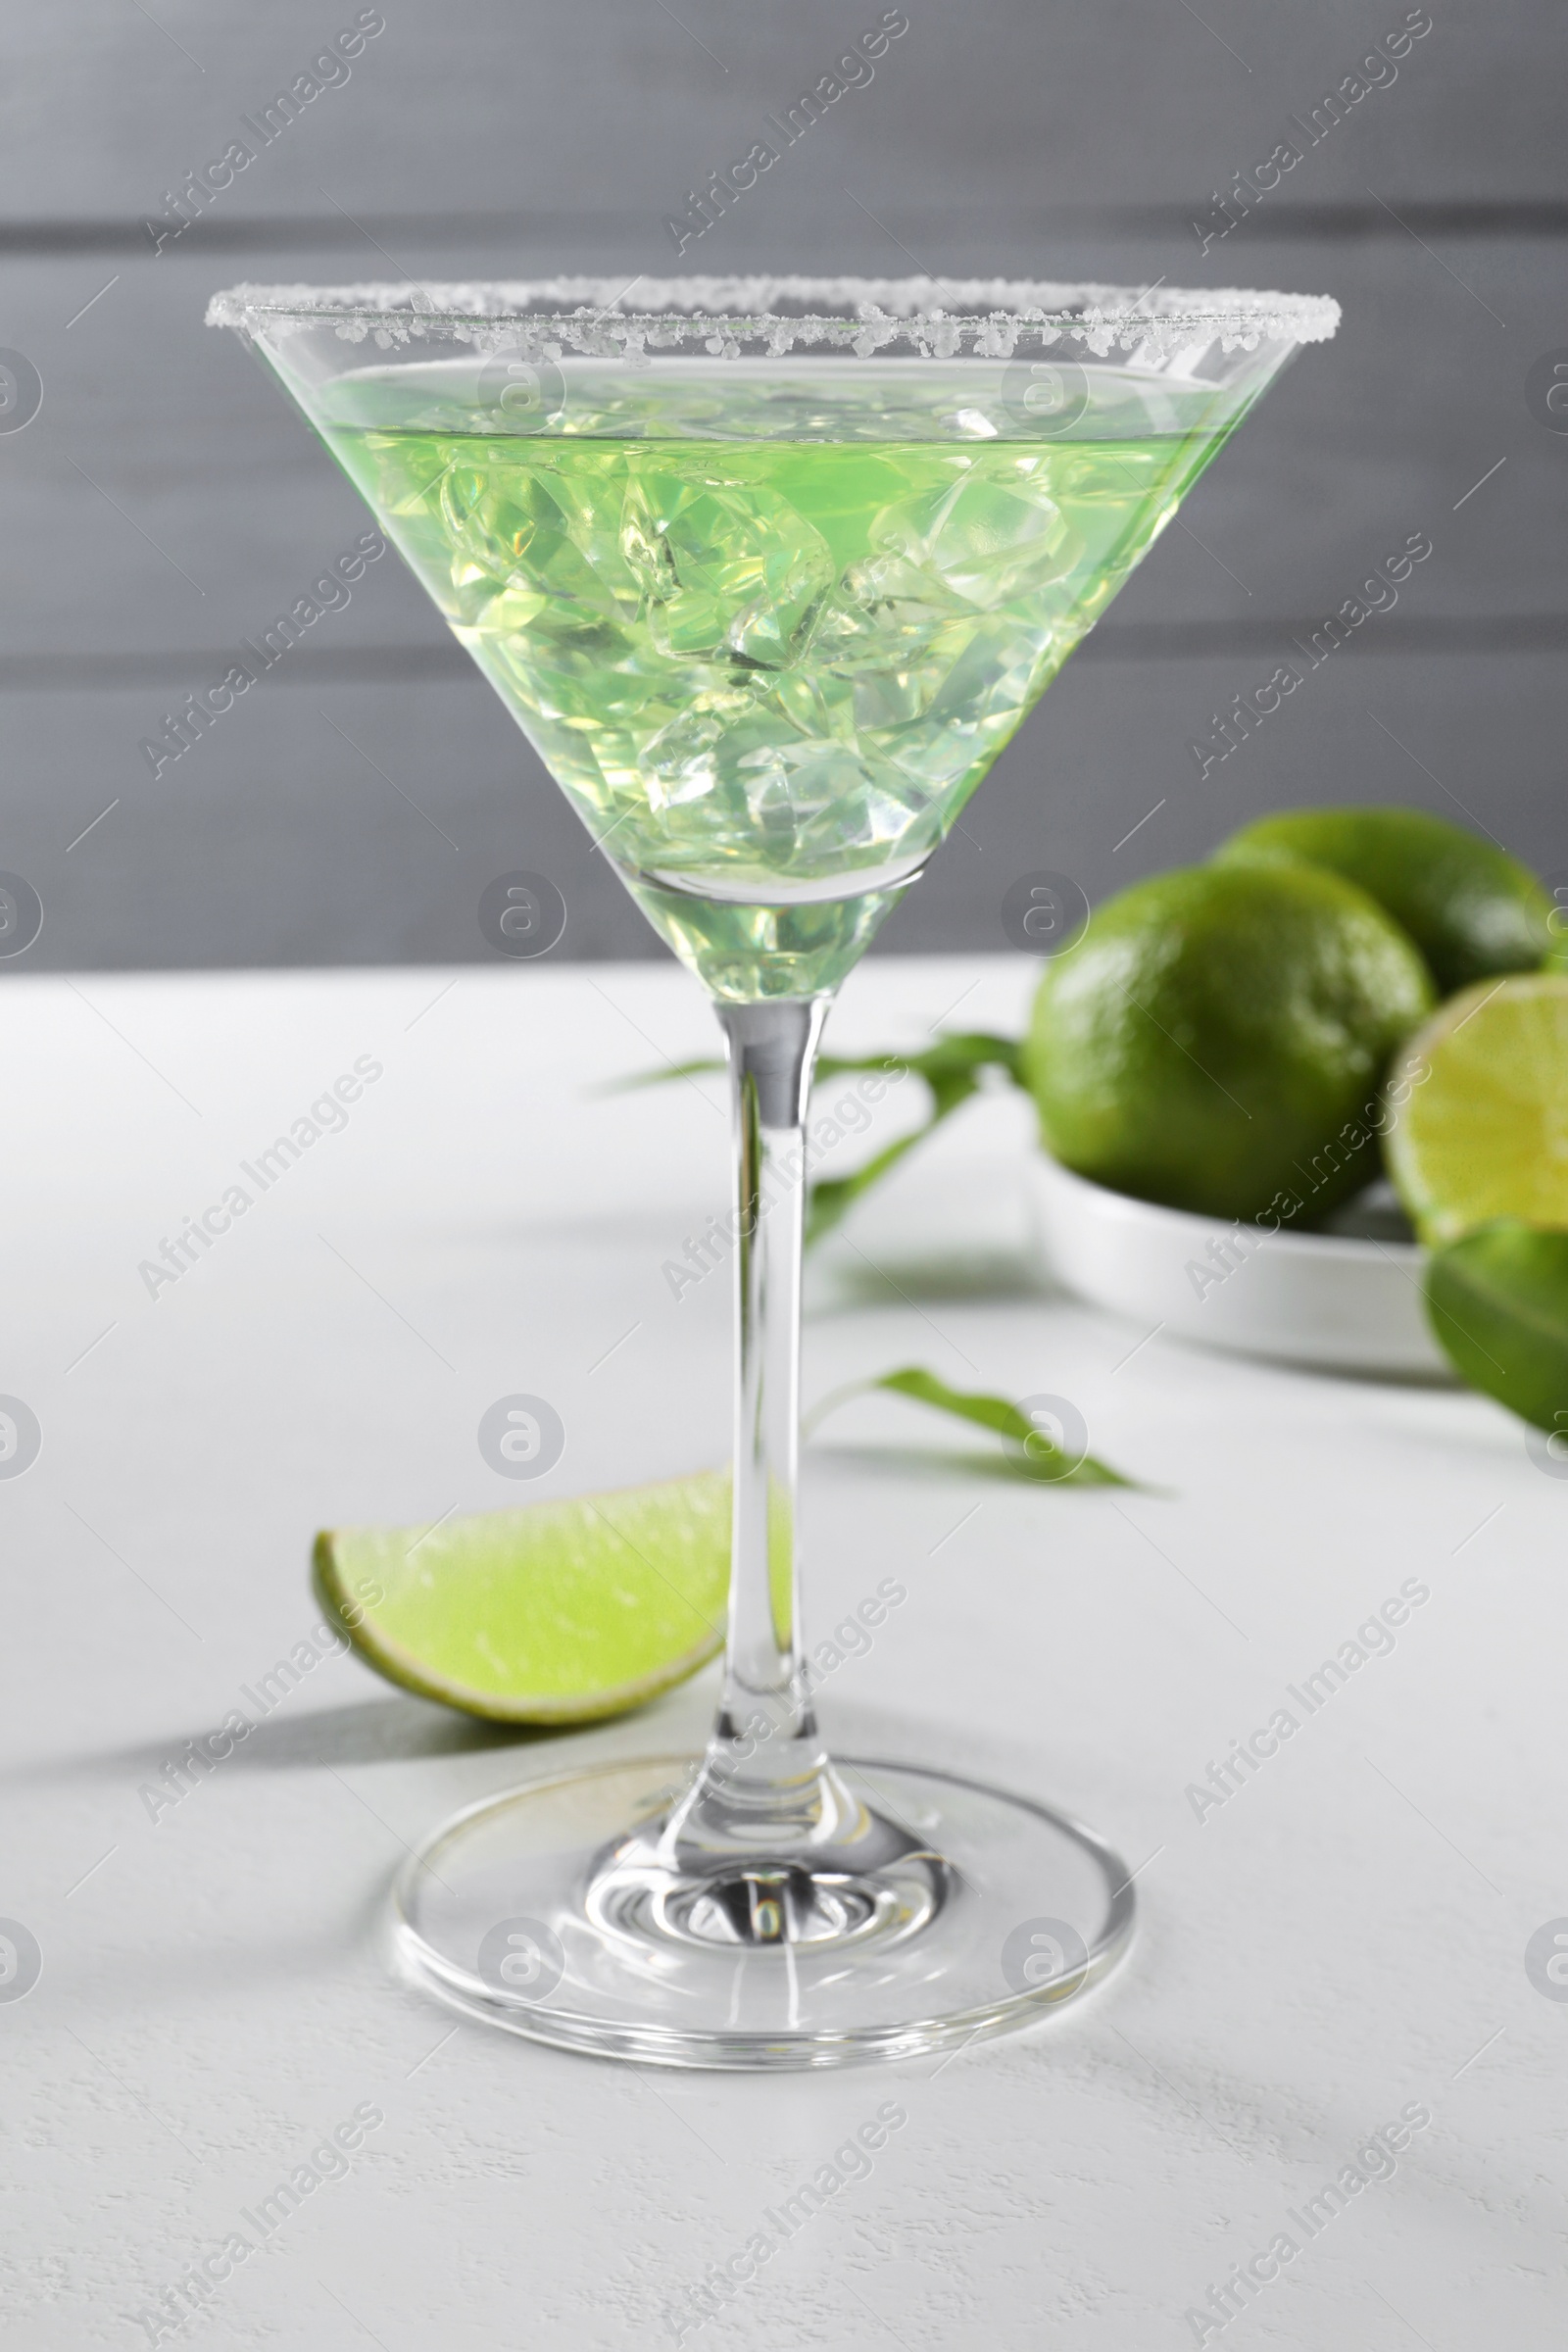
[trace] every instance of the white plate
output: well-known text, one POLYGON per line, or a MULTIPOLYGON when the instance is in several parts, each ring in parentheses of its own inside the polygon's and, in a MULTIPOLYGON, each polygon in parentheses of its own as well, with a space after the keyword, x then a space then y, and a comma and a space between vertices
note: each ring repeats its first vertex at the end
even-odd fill
POLYGON ((1092 1184, 1039 1152, 1031 1154, 1030 1184, 1041 1252, 1051 1276, 1086 1299, 1129 1318, 1162 1326, 1168 1335, 1212 1348, 1345 1370, 1453 1377, 1427 1324, 1422 1301, 1423 1250, 1411 1240, 1388 1187, 1373 1187, 1340 1216, 1336 1232, 1268 1234, 1254 1224, 1223 1222, 1149 1203, 1092 1184))

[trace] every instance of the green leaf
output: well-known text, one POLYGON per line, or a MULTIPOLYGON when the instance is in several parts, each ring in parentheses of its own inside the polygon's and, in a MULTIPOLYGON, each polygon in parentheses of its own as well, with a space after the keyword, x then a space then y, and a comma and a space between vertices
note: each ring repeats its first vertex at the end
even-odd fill
POLYGON ((1041 1483, 1082 1483, 1129 1487, 1135 1483, 1088 1452, 1077 1458, 1058 1447, 1015 1403, 1000 1396, 956 1390, 922 1367, 906 1367, 888 1374, 850 1385, 831 1394, 810 1415, 807 1429, 814 1429, 827 1414, 854 1396, 877 1391, 899 1395, 988 1429, 1004 1439, 1010 1449, 1004 1457, 1011 1474, 1041 1483))
POLYGON ((819 1179, 809 1187, 807 1199, 804 1241, 808 1248, 837 1226, 854 1202, 929 1133, 935 1117, 923 1127, 898 1139, 847 1177, 819 1179))
POLYGON ((933 1046, 921 1052, 903 1055, 881 1053, 860 1057, 841 1058, 824 1057, 819 1066, 819 1076, 830 1077, 857 1070, 888 1070, 900 1067, 920 1078, 930 1091, 934 1110, 927 1129, 976 1092, 983 1070, 999 1066, 1017 1084, 1024 1085, 1020 1068, 1021 1043, 987 1033, 952 1033, 939 1036, 933 1046))
POLYGON ((1532 1226, 1508 1217, 1490 1222, 1434 1252, 1427 1265, 1426 1290, 1428 1315, 1437 1338, 1464 1379, 1529 1422, 1549 1431, 1568 1427, 1568 1232, 1532 1226))
POLYGON ((1019 1084, 1019 1043, 985 1033, 956 1033, 939 1037, 931 1049, 904 1056, 880 1054, 858 1057, 823 1057, 817 1074, 827 1079, 860 1070, 884 1070, 899 1062, 927 1085, 932 1103, 924 1124, 880 1151, 848 1177, 821 1179, 809 1189, 805 1237, 809 1246, 838 1225, 851 1206, 944 1120, 978 1091, 982 1070, 1000 1065, 1019 1084))
MULTIPOLYGON (((856 1072, 904 1069, 920 1078, 930 1091, 931 1105, 925 1124, 884 1148, 851 1175, 819 1180, 808 1188, 805 1217, 805 1241, 809 1247, 838 1225, 853 1204, 936 1127, 978 1091, 982 1072, 989 1067, 1001 1068, 1020 1088, 1026 1084, 1021 1067, 1021 1042, 989 1033, 940 1033, 932 1047, 906 1056, 883 1052, 855 1056, 821 1056, 815 1073, 819 1082, 856 1072)), ((633 1074, 597 1090, 603 1093, 616 1093, 724 1071, 723 1060, 701 1059, 633 1074)))
POLYGON ((623 1077, 608 1081, 592 1090, 596 1094, 614 1094, 645 1089, 678 1079, 688 1079, 702 1075, 723 1073, 727 1066, 722 1058, 706 1057, 679 1063, 667 1063, 662 1067, 631 1073, 623 1077))

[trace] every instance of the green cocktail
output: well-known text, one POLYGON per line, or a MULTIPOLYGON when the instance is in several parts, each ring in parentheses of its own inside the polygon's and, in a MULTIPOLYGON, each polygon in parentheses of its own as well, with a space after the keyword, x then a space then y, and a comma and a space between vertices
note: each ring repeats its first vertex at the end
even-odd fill
POLYGON ((798 1616, 795 1542, 803 1174, 809 1072, 834 991, 1045 687, 1172 514, 1184 492, 1298 345, 1332 334, 1338 307, 1319 298, 1055 285, 781 279, 236 289, 214 302, 305 410, 651 918, 714 998, 733 1074, 736 1369, 729 1632, 721 1699, 702 1757, 600 1762, 512 1790, 462 1813, 412 1855, 392 1898, 398 1968, 465 2015, 561 2046, 677 2066, 805 2069, 949 2050, 1046 2015, 1107 1973, 1127 1947, 1136 1907, 1131 1873, 1093 1832, 1026 1796, 927 1764, 836 1761, 822 1740, 798 1616))
MULTIPOLYGON (((338 379, 317 418, 330 446, 661 931, 715 994, 733 1000, 810 995, 838 985, 902 885, 917 872, 1050 679, 1109 602, 1238 416, 1234 400, 1100 369, 1060 437, 1046 434, 999 368, 922 371, 866 363, 829 378, 798 366, 741 383, 725 362, 688 363, 645 383, 584 368, 553 371, 554 430, 519 433, 504 404, 511 383, 478 361, 364 369, 338 379)), ((545 422, 535 396, 522 421, 545 422)))

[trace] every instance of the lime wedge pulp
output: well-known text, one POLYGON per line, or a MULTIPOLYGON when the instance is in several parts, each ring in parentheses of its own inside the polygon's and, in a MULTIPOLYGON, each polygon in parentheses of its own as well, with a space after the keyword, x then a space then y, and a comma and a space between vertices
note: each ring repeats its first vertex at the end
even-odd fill
POLYGON ((1478 983, 1452 999, 1412 1039, 1391 1074, 1389 1097, 1394 1116, 1385 1142, 1389 1170, 1405 1209, 1429 1246, 1448 1242, 1497 1217, 1516 1218, 1540 1227, 1568 1228, 1568 976, 1541 973, 1478 983))
POLYGON ((431 1528, 362 1527, 325 1531, 315 1542, 314 1582, 326 1611, 369 1665, 401 1687, 493 1721, 558 1725, 586 1722, 625 1712, 691 1675, 723 1644, 730 1549, 730 1482, 726 1473, 707 1472, 666 1483, 446 1521, 431 1528))

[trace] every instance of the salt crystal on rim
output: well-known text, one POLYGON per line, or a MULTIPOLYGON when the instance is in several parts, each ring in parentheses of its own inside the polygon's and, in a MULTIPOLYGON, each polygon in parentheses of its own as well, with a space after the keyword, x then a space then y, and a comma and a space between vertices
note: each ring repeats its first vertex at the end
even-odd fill
POLYGON ((389 284, 235 286, 211 299, 208 323, 244 328, 254 319, 337 322, 337 331, 358 340, 371 321, 379 344, 429 338, 482 341, 501 324, 534 330, 547 323, 559 343, 580 354, 610 356, 716 338, 724 357, 738 357, 748 343, 778 357, 798 346, 841 348, 868 358, 894 340, 911 340, 932 356, 1008 357, 1026 328, 1076 339, 1098 353, 1145 345, 1166 355, 1218 341, 1226 349, 1269 339, 1307 343, 1330 340, 1341 320, 1333 298, 1238 289, 1136 289, 1090 282, 778 276, 609 279, 574 277, 415 286, 389 284))

